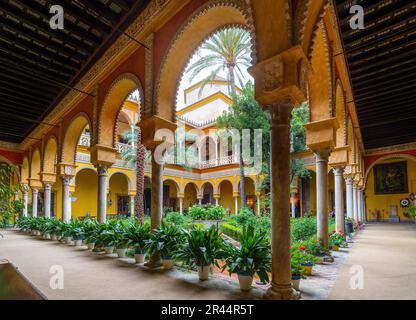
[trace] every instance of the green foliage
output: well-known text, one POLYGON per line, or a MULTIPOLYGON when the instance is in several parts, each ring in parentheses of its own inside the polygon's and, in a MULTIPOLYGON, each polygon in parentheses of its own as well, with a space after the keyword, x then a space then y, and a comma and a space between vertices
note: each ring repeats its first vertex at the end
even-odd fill
POLYGON ((202 206, 196 205, 190 208, 188 213, 192 220, 221 220, 226 216, 226 212, 225 209, 220 206, 216 206, 208 205, 202 206))
POLYGON ((218 266, 217 259, 222 258, 224 242, 215 226, 211 226, 211 229, 200 228, 193 226, 189 231, 185 231, 185 244, 176 250, 175 258, 183 262, 189 266, 209 266, 214 264, 218 266))
POLYGON ((177 225, 180 226, 185 226, 188 222, 188 221, 187 217, 182 214, 178 212, 171 212, 167 214, 165 219, 168 223, 172 223, 177 225))
POLYGON ((291 219, 291 229, 292 241, 303 241, 307 240, 311 237, 317 233, 317 224, 316 217, 305 217, 307 218, 295 219, 291 219))
POLYGON ((244 226, 248 224, 254 225, 256 222, 256 216, 250 208, 244 207, 245 208, 241 208, 238 214, 237 218, 237 222, 239 225, 244 226))
POLYGON ((181 246, 184 240, 184 230, 179 226, 162 221, 162 223, 156 231, 152 235, 149 239, 145 241, 145 249, 149 254, 160 253, 164 258, 172 257, 175 253, 177 249, 181 246))
POLYGON ((306 102, 301 105, 301 106, 294 108, 292 112, 291 125, 290 136, 293 149, 294 153, 307 151, 306 142, 306 133, 304 125, 309 122, 309 110, 308 103, 306 102))
POLYGON ((242 238, 242 231, 241 227, 233 225, 227 222, 222 222, 220 226, 220 231, 227 235, 228 236, 238 241, 242 238))
POLYGON ((6 226, 22 211, 23 207, 23 202, 19 200, 14 200, 15 193, 21 189, 21 185, 12 186, 11 183, 12 178, 15 174, 17 172, 17 168, 15 166, 4 163, 0 163, 0 217, 1 222, 0 227, 6 226))
POLYGON ((349 244, 347 244, 346 236, 344 233, 340 232, 333 231, 330 236, 329 239, 329 245, 332 246, 345 247, 349 244))
POLYGON ((227 246, 226 258, 223 270, 227 268, 229 273, 231 274, 235 273, 246 274, 253 276, 257 274, 263 283, 268 283, 269 279, 268 272, 271 272, 271 247, 267 237, 262 232, 258 232, 254 227, 250 225, 243 227, 240 247, 235 247, 231 245, 227 246))
POLYGON ((136 219, 127 224, 124 235, 130 245, 134 246, 137 252, 144 252, 145 245, 147 240, 151 238, 151 227, 149 222, 139 223, 136 219))

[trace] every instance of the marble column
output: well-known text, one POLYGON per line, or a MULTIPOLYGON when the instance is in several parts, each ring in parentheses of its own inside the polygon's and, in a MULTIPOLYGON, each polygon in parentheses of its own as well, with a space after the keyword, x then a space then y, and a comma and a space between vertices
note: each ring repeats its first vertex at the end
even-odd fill
POLYGON ((51 216, 51 184, 49 183, 45 183, 44 188, 44 204, 45 208, 44 209, 44 213, 46 218, 50 218, 51 216))
POLYGON ((70 192, 70 187, 71 177, 69 176, 63 176, 62 179, 62 193, 63 191, 62 200, 62 220, 65 222, 70 222, 71 218, 71 206, 72 206, 71 202, 72 200, 70 192))
POLYGON ((344 232, 344 199, 343 178, 344 168, 342 167, 336 167, 338 168, 334 168, 334 175, 335 197, 335 208, 336 228, 336 232, 340 231, 344 232))
POLYGON ((19 201, 19 193, 17 190, 14 194, 14 201, 19 201))
POLYGON ((214 196, 215 201, 215 205, 218 206, 219 206, 219 202, 220 198, 219 196, 214 196))
MULTIPOLYGON (((161 223, 163 215, 163 164, 158 164, 152 155, 152 178, 151 201, 151 226, 152 230, 156 230, 161 223)), ((159 253, 158 253, 151 256, 149 261, 144 265, 150 269, 157 268, 162 266, 161 257, 159 253)))
POLYGON ((359 221, 358 214, 358 188, 356 184, 354 182, 353 185, 353 207, 354 219, 357 223, 359 221))
POLYGON ((235 205, 234 203, 235 209, 235 215, 238 215, 239 211, 238 202, 238 196, 234 196, 234 201, 235 205))
POLYGON ((353 203, 353 180, 351 176, 346 176, 345 180, 346 182, 346 197, 347 217, 349 218, 354 218, 353 203))
POLYGON ((134 195, 130 195, 130 216, 132 219, 135 215, 135 197, 134 195))
POLYGON ((316 176, 317 208, 317 234, 320 245, 329 251, 328 219, 328 158, 331 152, 327 149, 320 151, 315 153, 316 157, 316 169, 317 171, 316 176))
POLYGON ((260 201, 261 199, 260 195, 257 195, 256 199, 257 205, 257 214, 259 218, 261 215, 261 201, 260 201))
POLYGON ((97 214, 99 223, 106 223, 107 207, 107 194, 108 172, 108 167, 104 165, 98 165, 97 169, 98 177, 98 205, 97 210, 98 210, 97 214))
POLYGON ((299 299, 299 294, 292 288, 291 277, 291 244, 290 221, 290 204, 289 202, 290 194, 290 123, 291 113, 293 106, 289 103, 283 103, 270 106, 271 123, 271 157, 273 160, 271 163, 271 213, 272 233, 271 237, 272 253, 272 275, 271 284, 264 298, 278 300, 284 300, 299 299))
POLYGON ((291 192, 291 216, 292 218, 296 218, 296 210, 295 197, 296 193, 295 192, 291 192))
POLYGON ((33 217, 37 217, 38 215, 38 198, 39 190, 35 188, 32 188, 32 215, 33 217))
POLYGON ((28 215, 28 192, 26 188, 24 188, 23 191, 23 210, 22 215, 23 217, 27 217, 28 215))
POLYGON ((180 214, 184 215, 183 214, 183 208, 184 198, 182 197, 177 198, 179 199, 179 210, 180 214))
POLYGON ((366 211, 366 203, 365 192, 363 188, 362 193, 362 210, 363 214, 362 217, 362 221, 364 224, 367 220, 366 211))
POLYGON ((358 189, 359 207, 359 220, 362 224, 364 215, 363 208, 363 192, 362 188, 360 188, 358 189))
POLYGON ((198 198, 198 203, 201 207, 202 203, 202 198, 198 198))

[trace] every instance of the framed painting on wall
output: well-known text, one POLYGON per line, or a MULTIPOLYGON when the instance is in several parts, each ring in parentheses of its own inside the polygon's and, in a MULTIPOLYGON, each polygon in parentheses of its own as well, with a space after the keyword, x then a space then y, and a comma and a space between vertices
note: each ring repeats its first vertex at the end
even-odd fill
POLYGON ((374 168, 374 178, 375 194, 381 195, 382 194, 401 194, 408 193, 407 165, 407 161, 402 161, 404 162, 399 162, 383 164, 376 165, 374 168))

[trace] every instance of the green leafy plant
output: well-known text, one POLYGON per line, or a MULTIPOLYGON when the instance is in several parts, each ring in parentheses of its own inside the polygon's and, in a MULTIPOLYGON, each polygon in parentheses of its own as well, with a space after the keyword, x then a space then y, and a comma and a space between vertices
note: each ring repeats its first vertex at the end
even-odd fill
POLYGON ((168 223, 172 223, 181 226, 185 226, 186 223, 187 225, 188 220, 184 215, 178 212, 172 212, 167 214, 165 219, 168 223))
POLYGON ((346 236, 343 232, 339 231, 339 232, 334 231, 330 236, 329 238, 329 242, 330 246, 346 247, 348 245, 346 240, 346 236))
POLYGON ((291 231, 292 241, 296 242, 297 241, 303 241, 307 240, 317 233, 317 222, 316 217, 305 217, 307 218, 297 219, 291 219, 291 231))
POLYGON ((179 226, 169 223, 162 221, 162 223, 156 231, 152 235, 149 240, 145 240, 145 250, 151 254, 160 253, 163 258, 169 258, 173 257, 178 247, 180 247, 184 240, 184 230, 179 226))
POLYGON ((321 246, 317 240, 316 239, 314 240, 312 239, 307 242, 306 242, 304 246, 306 247, 306 252, 315 256, 321 256, 326 254, 327 252, 327 250, 321 246))
POLYGON ((271 247, 269 241, 263 233, 256 231, 253 226, 248 225, 243 228, 240 247, 235 247, 231 245, 228 245, 226 251, 226 258, 223 270, 228 269, 229 274, 243 274, 253 276, 257 274, 263 283, 268 283, 269 279, 268 272, 271 272, 271 247))
POLYGON ((185 244, 181 247, 179 247, 175 255, 175 258, 190 266, 209 266, 214 264, 218 266, 217 259, 220 259, 222 255, 224 246, 224 242, 215 226, 211 226, 209 230, 193 226, 190 231, 185 231, 185 244))
POLYGON ((142 253, 145 251, 146 241, 150 239, 151 235, 151 227, 149 222, 141 223, 136 222, 138 221, 133 221, 127 225, 125 232, 125 236, 128 240, 130 245, 135 246, 135 253, 142 253))
POLYGON ((239 212, 237 218, 237 223, 242 226, 249 224, 255 224, 256 218, 256 217, 252 210, 246 207, 243 207, 239 212))
POLYGON ((226 212, 224 208, 220 206, 213 206, 207 208, 207 220, 221 220, 226 216, 226 212))
POLYGON ((221 220, 226 216, 226 212, 225 209, 220 206, 216 206, 208 205, 202 206, 196 205, 190 208, 189 209, 189 216, 194 220, 221 220))

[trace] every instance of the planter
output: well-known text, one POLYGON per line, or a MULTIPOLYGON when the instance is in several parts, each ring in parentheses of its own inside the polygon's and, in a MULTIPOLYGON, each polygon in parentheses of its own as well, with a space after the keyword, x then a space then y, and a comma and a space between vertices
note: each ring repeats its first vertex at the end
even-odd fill
POLYGON ((137 265, 138 264, 144 263, 146 254, 145 251, 141 250, 140 248, 136 247, 134 257, 137 265))
POLYGON ((346 222, 345 227, 345 232, 346 234, 350 234, 354 232, 354 230, 353 223, 351 222, 346 222))
POLYGON ((208 280, 210 271, 210 266, 198 266, 198 271, 199 279, 200 281, 204 281, 208 280))
POLYGON ((58 237, 56 235, 52 235, 51 238, 51 240, 56 241, 58 240, 58 237))
POLYGON ((312 263, 306 264, 307 263, 301 265, 301 266, 305 273, 305 275, 310 276, 312 276, 313 269, 313 265, 312 263))
POLYGON ((240 289, 243 291, 247 291, 251 290, 253 279, 254 278, 247 273, 238 273, 238 277, 240 286, 240 289))
POLYGON ((332 248, 333 251, 339 251, 339 246, 337 245, 333 245, 332 248))
POLYGON ((110 247, 104 247, 105 254, 112 254, 114 251, 114 247, 112 246, 108 246, 110 247))
POLYGON ((162 259, 162 263, 165 270, 169 270, 173 268, 174 264, 174 262, 175 262, 173 258, 169 257, 163 257, 162 259))
POLYGON ((95 243, 94 242, 86 244, 88 245, 88 249, 91 250, 93 250, 95 246, 95 243))
POLYGON ((293 288, 297 291, 300 291, 300 285, 301 277, 299 276, 292 276, 292 284, 293 288))
POLYGON ((126 256, 127 248, 119 248, 121 249, 116 249, 117 254, 119 258, 125 258, 126 256))
POLYGON ((43 236, 44 239, 46 240, 50 240, 51 239, 51 235, 49 233, 45 233, 43 236))
POLYGON ((317 259, 316 264, 323 264, 324 262, 325 255, 324 254, 322 255, 315 255, 316 259, 317 259))
POLYGON ((82 246, 82 239, 75 239, 74 242, 75 242, 75 246, 79 247, 82 246))
POLYGON ((68 245, 72 245, 72 237, 66 237, 65 240, 66 244, 68 245))

